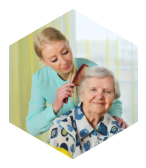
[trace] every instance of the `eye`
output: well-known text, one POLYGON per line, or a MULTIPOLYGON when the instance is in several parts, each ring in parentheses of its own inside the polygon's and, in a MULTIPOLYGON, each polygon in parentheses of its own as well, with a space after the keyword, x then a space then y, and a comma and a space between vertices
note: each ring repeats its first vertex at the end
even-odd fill
POLYGON ((56 62, 57 61, 57 57, 56 59, 51 62, 56 62))
POLYGON ((69 52, 68 50, 64 53, 62 54, 65 55, 69 52))
POLYGON ((95 89, 91 89, 91 91, 95 91, 95 89))
POLYGON ((104 92, 110 94, 110 91, 106 91, 104 92))

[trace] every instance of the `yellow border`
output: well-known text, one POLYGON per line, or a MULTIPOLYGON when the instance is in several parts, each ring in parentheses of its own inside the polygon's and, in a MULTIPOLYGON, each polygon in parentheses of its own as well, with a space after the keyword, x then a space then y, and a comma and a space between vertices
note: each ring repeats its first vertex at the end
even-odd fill
POLYGON ((29 42, 30 56, 30 62, 31 72, 31 76, 32 76, 34 72, 34 68, 33 55, 33 36, 31 32, 29 35, 29 42))
POLYGON ((71 158, 72 158, 69 152, 63 148, 58 147, 54 147, 49 144, 48 145, 50 146, 62 153, 71 158))
POLYGON ((17 59, 17 53, 18 49, 17 48, 18 42, 15 42, 14 45, 14 125, 18 127, 19 126, 18 115, 18 102, 19 104, 18 99, 18 72, 17 65, 18 67, 17 62, 18 57, 17 59))

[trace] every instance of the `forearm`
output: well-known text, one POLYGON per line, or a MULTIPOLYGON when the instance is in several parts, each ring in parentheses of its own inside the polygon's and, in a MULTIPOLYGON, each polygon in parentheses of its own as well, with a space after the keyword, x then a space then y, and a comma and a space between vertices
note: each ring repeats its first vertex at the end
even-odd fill
POLYGON ((49 130, 51 125, 51 122, 57 117, 54 113, 52 107, 52 105, 51 105, 46 108, 41 109, 41 112, 40 110, 31 112, 29 113, 26 119, 26 124, 28 132, 32 135, 35 136, 39 135, 49 130))

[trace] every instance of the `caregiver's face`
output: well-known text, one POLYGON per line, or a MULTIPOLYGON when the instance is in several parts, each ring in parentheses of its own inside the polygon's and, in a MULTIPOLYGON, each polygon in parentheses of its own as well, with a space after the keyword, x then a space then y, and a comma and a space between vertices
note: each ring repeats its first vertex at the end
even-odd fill
POLYGON ((92 113, 101 114, 103 115, 109 110, 113 103, 114 97, 114 84, 113 79, 109 76, 102 78, 91 78, 87 79, 85 87, 82 95, 80 95, 80 99, 82 103, 83 101, 83 110, 92 113))
POLYGON ((71 69, 72 71, 73 63, 73 58, 72 53, 70 49, 66 44, 64 41, 56 41, 54 42, 49 44, 45 44, 45 46, 42 50, 41 54, 42 54, 43 59, 40 58, 40 62, 41 61, 47 66, 49 66, 55 71, 62 76, 64 74, 70 73, 71 69))

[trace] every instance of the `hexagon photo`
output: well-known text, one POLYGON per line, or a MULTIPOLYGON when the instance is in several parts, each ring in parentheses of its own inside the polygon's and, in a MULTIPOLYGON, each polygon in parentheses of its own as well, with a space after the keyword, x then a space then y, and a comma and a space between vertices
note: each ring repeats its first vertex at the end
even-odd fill
POLYGON ((118 35, 89 18, 74 10, 71 10, 50 22, 43 26, 35 30, 28 35, 10 45, 9 48, 9 106, 9 122, 19 128, 42 141, 46 143, 49 151, 49 145, 67 156, 74 159, 89 150, 112 137, 123 131, 138 121, 138 47, 134 44, 118 35))

